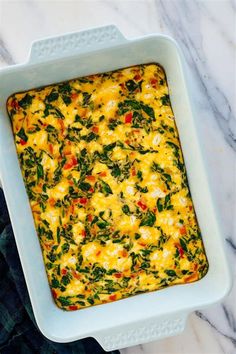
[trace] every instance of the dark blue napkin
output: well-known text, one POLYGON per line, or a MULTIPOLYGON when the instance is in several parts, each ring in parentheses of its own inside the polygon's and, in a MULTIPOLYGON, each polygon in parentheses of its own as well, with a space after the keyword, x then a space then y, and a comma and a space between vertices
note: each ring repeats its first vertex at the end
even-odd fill
MULTIPOLYGON (((0 354, 16 354, 20 353, 25 354, 37 353, 44 354, 99 354, 106 353, 93 338, 89 338, 66 344, 61 344, 50 341, 43 336, 38 329, 35 321, 20 262, 10 221, 3 193, 0 188, 0 354)), ((111 354, 119 354, 119 351, 112 351, 111 354)))

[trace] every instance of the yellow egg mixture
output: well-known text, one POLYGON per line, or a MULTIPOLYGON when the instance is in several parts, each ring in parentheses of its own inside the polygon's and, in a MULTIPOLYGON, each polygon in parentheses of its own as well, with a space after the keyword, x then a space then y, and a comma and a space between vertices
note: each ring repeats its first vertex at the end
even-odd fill
POLYGON ((8 99, 7 107, 12 123, 18 156, 44 258, 48 278, 56 304, 66 310, 74 310, 119 299, 176 284, 189 283, 200 279, 207 273, 208 265, 189 190, 184 163, 174 116, 171 108, 166 78, 162 67, 156 64, 146 64, 81 78, 13 95, 8 99))

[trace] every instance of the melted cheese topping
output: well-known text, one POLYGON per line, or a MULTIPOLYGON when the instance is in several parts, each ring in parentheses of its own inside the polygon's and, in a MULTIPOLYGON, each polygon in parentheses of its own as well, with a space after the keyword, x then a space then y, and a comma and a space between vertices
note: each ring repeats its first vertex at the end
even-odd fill
POLYGON ((15 94, 8 99, 7 106, 11 119, 19 161, 27 190, 53 296, 57 305, 66 310, 74 310, 92 305, 113 301, 143 292, 157 290, 167 286, 199 280, 207 273, 208 265, 188 186, 185 168, 175 121, 170 103, 165 73, 159 65, 147 64, 123 69, 108 73, 90 76, 59 84, 15 94))

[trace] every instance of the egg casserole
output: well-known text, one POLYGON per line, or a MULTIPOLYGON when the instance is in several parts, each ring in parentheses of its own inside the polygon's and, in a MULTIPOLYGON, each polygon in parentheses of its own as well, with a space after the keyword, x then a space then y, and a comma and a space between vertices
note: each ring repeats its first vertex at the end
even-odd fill
POLYGON ((57 305, 64 310, 73 310, 117 300, 133 295, 156 290, 172 285, 194 282, 202 278, 208 270, 208 264, 188 185, 185 167, 176 125, 169 98, 167 82, 163 68, 157 64, 144 64, 106 73, 88 76, 12 95, 7 102, 7 108, 12 124, 16 147, 25 184, 27 191, 53 297, 57 305))

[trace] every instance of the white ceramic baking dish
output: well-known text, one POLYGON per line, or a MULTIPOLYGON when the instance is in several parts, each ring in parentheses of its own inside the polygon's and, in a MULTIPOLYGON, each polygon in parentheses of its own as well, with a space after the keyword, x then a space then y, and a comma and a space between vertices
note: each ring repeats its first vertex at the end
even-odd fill
POLYGON ((28 62, 23 64, 5 68, 0 71, 0 168, 2 185, 4 190, 20 257, 35 317, 39 328, 46 337, 57 342, 68 342, 90 336, 96 338, 105 350, 110 350, 134 345, 177 334, 183 331, 189 313, 221 300, 228 292, 231 286, 231 278, 229 273, 222 239, 210 192, 200 149, 201 141, 196 131, 197 115, 193 115, 186 84, 186 68, 183 57, 176 42, 169 37, 155 34, 131 40, 126 40, 116 27, 113 25, 42 40, 33 43, 28 62), (5 105, 7 99, 12 93, 90 74, 104 72, 137 64, 159 62, 165 69, 169 85, 171 101, 175 116, 183 150, 191 192, 202 234, 209 263, 209 271, 203 279, 195 283, 175 286, 125 299, 115 302, 71 312, 62 311, 55 305, 50 292, 40 247, 35 228, 15 149, 11 127, 5 105))

